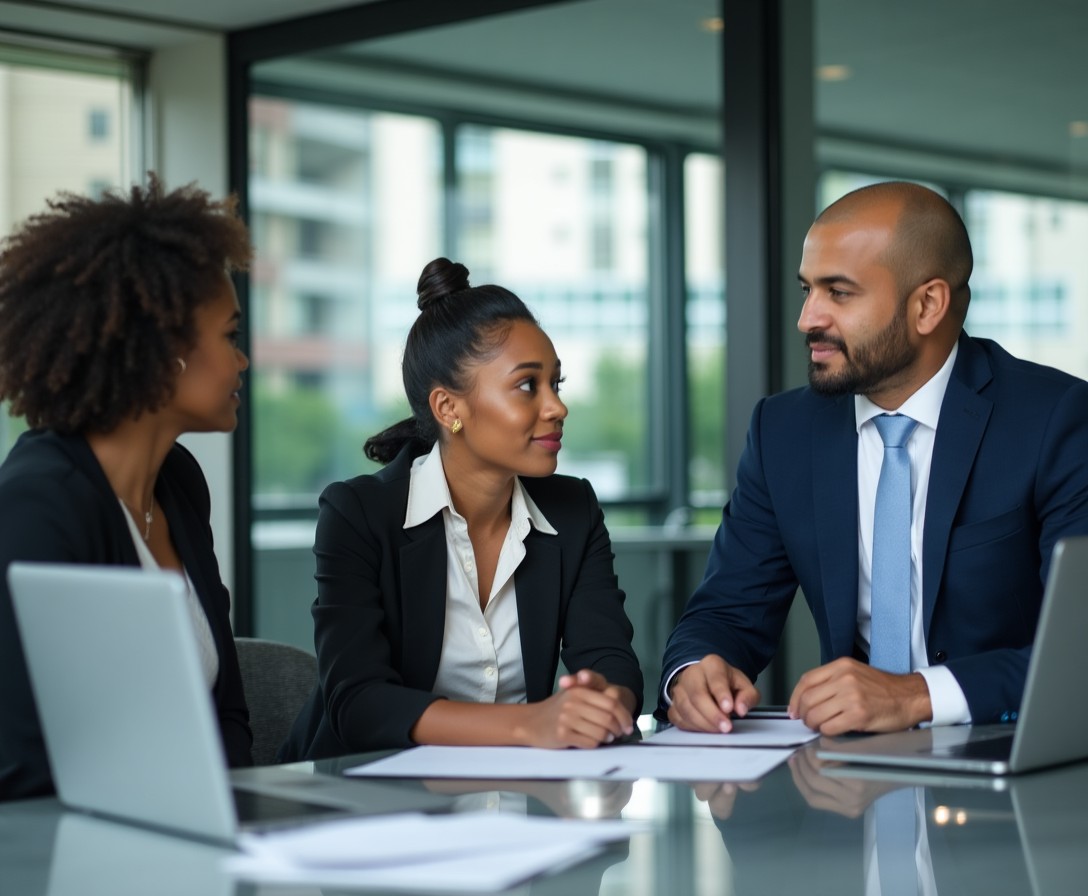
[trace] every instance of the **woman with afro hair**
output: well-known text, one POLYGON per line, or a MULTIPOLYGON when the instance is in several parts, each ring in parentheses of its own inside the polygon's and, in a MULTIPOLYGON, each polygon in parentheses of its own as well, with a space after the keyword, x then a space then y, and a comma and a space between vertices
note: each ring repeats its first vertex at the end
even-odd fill
POLYGON ((7 237, 0 251, 0 398, 30 425, 0 467, 0 761, 0 800, 53 793, 50 769, 13 613, 5 572, 13 559, 173 569, 185 577, 204 676, 214 701, 228 763, 250 765, 251 733, 229 618, 229 600, 213 550, 208 486, 194 457, 176 441, 185 432, 230 432, 236 427, 241 377, 249 362, 238 346, 239 305, 228 273, 248 267, 252 250, 246 227, 237 215, 233 198, 217 201, 193 185, 167 192, 154 174, 146 185, 94 199, 63 193, 7 237))

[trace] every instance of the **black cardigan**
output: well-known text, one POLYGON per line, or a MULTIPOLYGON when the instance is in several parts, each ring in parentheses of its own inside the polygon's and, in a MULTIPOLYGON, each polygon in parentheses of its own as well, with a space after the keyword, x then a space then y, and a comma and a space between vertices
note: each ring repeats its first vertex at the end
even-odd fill
MULTIPOLYGON (((353 752, 412 745, 408 732, 437 695, 432 692, 442 649, 446 595, 446 540, 441 513, 411 530, 404 527, 412 455, 406 450, 380 472, 331 485, 322 493, 315 545, 318 596, 312 607, 320 682, 279 754, 280 761, 321 758, 353 752)), ((567 670, 594 669, 614 683, 630 688, 641 706, 642 676, 631 644, 632 628, 623 608, 625 596, 615 577, 610 540, 597 499, 587 481, 556 475, 521 482, 558 534, 553 536, 531 529, 525 540, 526 555, 514 576, 528 702, 542 701, 552 693, 560 654, 567 670)))
MULTIPOLYGON (((11 560, 23 560, 139 566, 139 559, 121 506, 85 438, 35 430, 22 435, 0 468, 0 735, 0 801, 53 793, 52 777, 15 621, 5 573, 11 560)), ((222 583, 213 549, 208 486, 196 461, 186 449, 176 444, 165 458, 154 493, 169 523, 171 537, 207 616, 218 652, 220 668, 213 695, 228 762, 233 766, 250 765, 251 732, 229 617, 229 594, 222 583)))

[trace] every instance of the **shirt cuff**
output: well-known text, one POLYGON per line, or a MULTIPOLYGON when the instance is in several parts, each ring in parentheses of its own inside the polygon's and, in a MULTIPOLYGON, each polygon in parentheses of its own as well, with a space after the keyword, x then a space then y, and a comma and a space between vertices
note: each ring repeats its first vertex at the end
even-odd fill
POLYGON ((686 667, 696 664, 698 660, 685 663, 676 667, 663 682, 661 696, 663 704, 667 707, 672 706, 672 701, 669 695, 669 687, 677 674, 686 667))
POLYGON ((967 701, 959 684, 950 670, 945 665, 934 665, 917 671, 925 679, 930 695, 932 711, 932 721, 926 724, 934 726, 965 724, 972 722, 967 701))

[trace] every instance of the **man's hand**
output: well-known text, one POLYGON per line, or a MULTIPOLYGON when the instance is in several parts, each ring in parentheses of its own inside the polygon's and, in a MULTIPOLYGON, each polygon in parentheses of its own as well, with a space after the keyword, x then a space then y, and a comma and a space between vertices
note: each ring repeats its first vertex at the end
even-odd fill
POLYGON ((668 711, 669 722, 684 730, 727 733, 732 730, 731 712, 742 717, 761 700, 759 692, 741 671, 728 665, 720 656, 708 655, 701 660, 680 670, 670 682, 670 696, 672 703, 668 711))
POLYGON ((922 676, 916 673, 901 675, 891 674, 849 658, 841 658, 805 673, 799 680, 789 701, 790 718, 801 719, 810 728, 826 735, 836 735, 853 731, 866 732, 885 732, 905 730, 932 719, 932 707, 927 684, 922 676))

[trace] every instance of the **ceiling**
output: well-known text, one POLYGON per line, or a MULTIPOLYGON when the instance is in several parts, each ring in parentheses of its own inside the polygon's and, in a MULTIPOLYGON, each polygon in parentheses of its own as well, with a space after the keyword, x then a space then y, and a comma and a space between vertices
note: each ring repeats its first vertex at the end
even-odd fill
POLYGON ((10 0, 0 5, 0 23, 3 23, 4 7, 25 7, 36 11, 42 20, 89 12, 104 13, 118 21, 123 17, 154 25, 196 30, 226 31, 256 26, 360 4, 369 0, 10 0))
MULTIPOLYGON (((1088 30, 1088 9, 1082 0, 914 0, 906 4, 875 3, 870 0, 815 0, 815 64, 848 66, 849 79, 816 83, 817 128, 827 136, 963 154, 964 158, 1030 166, 1057 173, 1088 170, 1088 137, 1070 135, 1072 122, 1088 122, 1088 55, 1082 47, 1088 30)), ((719 40, 699 26, 718 9, 720 0, 578 0, 340 48, 372 63, 446 71, 477 81, 491 80, 685 110, 714 117, 720 99, 719 40)), ((130 45, 143 28, 145 46, 156 46, 169 33, 231 30, 356 5, 353 0, 0 0, 0 26, 57 34, 78 21, 81 35, 97 36, 84 13, 92 9, 110 12, 104 33, 130 45)))

